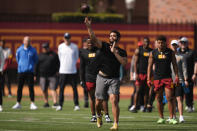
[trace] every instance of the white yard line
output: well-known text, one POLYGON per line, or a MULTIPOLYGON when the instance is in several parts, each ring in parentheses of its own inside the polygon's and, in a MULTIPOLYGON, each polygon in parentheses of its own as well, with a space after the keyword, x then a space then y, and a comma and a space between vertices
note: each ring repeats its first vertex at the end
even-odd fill
MULTIPOLYGON (((138 124, 134 123, 130 122, 131 123, 125 123, 120 121, 119 126, 120 124, 121 129, 132 129, 128 127, 132 126, 131 127, 135 126, 139 126, 146 127, 146 126, 151 127, 169 127, 184 128, 189 128, 187 127, 197 129, 197 125, 186 125, 182 124, 172 125, 167 123, 165 124, 156 124, 156 121, 154 124, 148 123, 147 124, 139 122, 139 124, 137 123, 138 124), (178 126, 179 125, 181 126, 178 126)), ((49 121, 33 121, 17 120, 0 120, 2 122, 24 122, 28 123, 33 122, 31 123, 46 124, 52 124, 56 125, 67 124, 74 124, 78 125, 76 124, 91 125, 95 125, 96 127, 96 123, 92 123, 87 121, 88 122, 65 122, 49 121)), ((113 123, 105 123, 104 121, 104 126, 105 124, 108 125, 113 123)), ((20 130, 16 130, 17 131, 22 131, 20 130)), ((14 131, 14 130, 10 130, 10 131, 14 131)))

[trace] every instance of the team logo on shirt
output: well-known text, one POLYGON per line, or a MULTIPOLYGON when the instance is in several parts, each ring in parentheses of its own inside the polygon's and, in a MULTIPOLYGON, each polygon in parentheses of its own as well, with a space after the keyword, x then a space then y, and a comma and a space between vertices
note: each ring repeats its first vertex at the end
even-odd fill
POLYGON ((158 59, 165 59, 167 57, 163 54, 159 54, 161 55, 158 55, 158 59))
POLYGON ((150 56, 149 55, 149 53, 148 52, 144 52, 143 56, 144 55, 146 57, 150 56))
POLYGON ((96 55, 96 53, 89 53, 88 56, 90 58, 97 56, 96 55))

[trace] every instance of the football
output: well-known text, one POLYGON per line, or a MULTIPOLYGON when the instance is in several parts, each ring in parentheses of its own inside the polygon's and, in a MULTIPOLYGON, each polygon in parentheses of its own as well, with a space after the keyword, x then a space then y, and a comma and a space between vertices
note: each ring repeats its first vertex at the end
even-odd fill
POLYGON ((87 14, 90 12, 90 8, 89 5, 88 5, 84 3, 84 4, 81 5, 81 12, 87 14))

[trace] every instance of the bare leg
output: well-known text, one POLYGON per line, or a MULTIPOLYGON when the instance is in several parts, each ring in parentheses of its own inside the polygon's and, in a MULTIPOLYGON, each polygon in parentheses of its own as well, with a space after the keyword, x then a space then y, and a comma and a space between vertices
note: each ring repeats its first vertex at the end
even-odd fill
POLYGON ((173 117, 174 111, 174 104, 173 100, 174 102, 173 97, 173 90, 171 89, 165 88, 166 97, 168 102, 168 108, 170 115, 170 119, 174 118, 173 117))
POLYGON ((90 98, 90 104, 92 115, 95 115, 96 114, 95 107, 95 89, 92 90, 91 89, 88 93, 90 98))
POLYGON ((46 91, 43 91, 43 97, 44 95, 43 99, 44 97, 44 102, 47 103, 48 103, 48 90, 44 90, 46 91))
POLYGON ((105 112, 105 115, 108 115, 108 101, 107 100, 103 100, 102 104, 104 112, 105 112))
POLYGON ((114 123, 118 123, 119 119, 119 115, 120 111, 119 106, 119 95, 111 94, 110 95, 110 99, 112 106, 112 112, 114 120, 114 123))
POLYGON ((144 91, 144 109, 148 108, 147 107, 149 96, 149 87, 146 85, 145 84, 144 91))
POLYGON ((54 105, 56 102, 57 104, 57 94, 56 90, 51 90, 51 93, 54 105))
POLYGON ((97 115, 100 116, 101 115, 102 103, 103 100, 96 99, 96 104, 95 104, 97 115))
POLYGON ((176 97, 178 104, 179 115, 183 115, 183 100, 182 96, 177 96, 179 97, 176 97))
POLYGON ((136 108, 139 95, 140 90, 140 86, 136 86, 136 91, 134 95, 134 104, 135 108, 136 108))
POLYGON ((164 118, 163 113, 163 106, 162 102, 163 98, 163 88, 161 88, 156 92, 157 104, 158 111, 160 118, 164 118))

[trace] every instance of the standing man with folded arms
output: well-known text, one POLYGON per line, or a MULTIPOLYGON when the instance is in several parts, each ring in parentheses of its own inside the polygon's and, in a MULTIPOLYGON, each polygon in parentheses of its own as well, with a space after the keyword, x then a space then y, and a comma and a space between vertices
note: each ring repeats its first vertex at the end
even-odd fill
POLYGON ((99 72, 97 76, 96 83, 96 93, 95 91, 96 99, 97 120, 97 126, 99 129, 102 125, 102 121, 101 108, 102 102, 107 96, 107 92, 109 95, 112 106, 112 112, 114 120, 114 123, 110 130, 116 130, 118 129, 119 115, 120 111, 119 106, 119 97, 120 91, 119 93, 120 85, 119 77, 120 71, 120 67, 121 63, 124 67, 127 63, 127 55, 126 51, 120 48, 119 48, 118 44, 121 36, 119 32, 116 30, 112 30, 109 35, 109 43, 103 42, 98 39, 97 38, 94 33, 91 27, 91 20, 89 20, 87 16, 84 21, 85 23, 91 40, 97 48, 99 48, 101 52, 100 61, 101 66, 99 68, 99 72))

